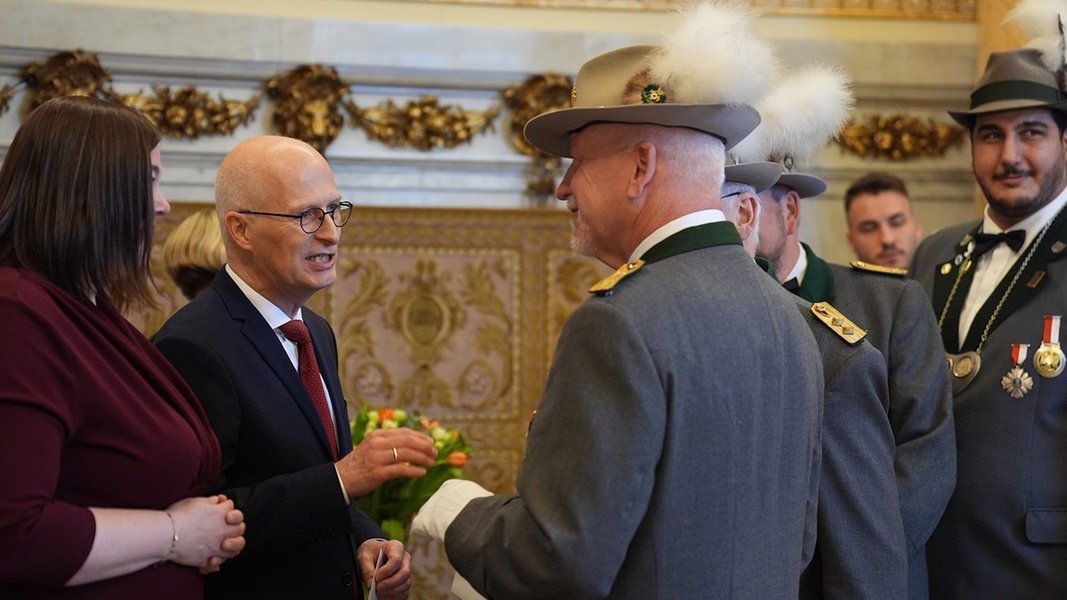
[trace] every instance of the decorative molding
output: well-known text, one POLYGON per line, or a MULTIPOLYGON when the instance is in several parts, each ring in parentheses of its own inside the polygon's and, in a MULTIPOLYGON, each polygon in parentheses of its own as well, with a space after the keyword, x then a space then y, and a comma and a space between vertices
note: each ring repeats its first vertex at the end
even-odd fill
MULTIPOLYGON (((33 91, 30 106, 31 111, 50 99, 60 96, 97 96, 113 100, 139 111, 155 124, 163 134, 171 137, 196 139, 201 135, 232 134, 236 128, 250 122, 260 99, 253 97, 246 101, 232 101, 220 96, 217 102, 203 92, 188 85, 172 92, 169 87, 159 86, 154 87, 155 97, 142 94, 122 94, 109 85, 111 81, 110 71, 102 67, 96 55, 78 50, 59 52, 45 59, 32 62, 19 72, 20 83, 33 91)), ((0 115, 8 108, 6 100, 0 104, 0 115)))
POLYGON ((394 147, 403 146, 424 150, 435 148, 452 148, 470 141, 474 135, 493 129, 492 122, 499 114, 501 108, 493 106, 482 112, 465 110, 449 105, 440 105, 437 96, 425 95, 417 101, 411 101, 401 106, 388 99, 374 108, 361 108, 351 101, 344 104, 351 115, 351 123, 363 129, 369 137, 394 147))
POLYGON ((262 85, 264 92, 242 101, 229 100, 221 96, 217 102, 194 86, 184 86, 173 92, 165 86, 154 86, 155 96, 120 93, 110 86, 111 73, 100 64, 96 55, 79 49, 57 53, 48 58, 30 63, 19 74, 20 86, 5 86, 0 92, 0 114, 7 110, 9 101, 22 85, 33 91, 31 110, 51 98, 66 95, 93 95, 115 100, 139 111, 156 124, 165 136, 194 139, 202 135, 232 134, 236 128, 251 121, 263 95, 276 102, 271 122, 273 132, 305 141, 321 152, 338 137, 345 122, 338 108, 343 105, 352 117, 352 124, 363 129, 370 138, 392 146, 402 146, 425 150, 454 147, 470 141, 473 136, 492 129, 492 122, 499 114, 500 108, 494 105, 481 112, 440 105, 437 96, 427 95, 400 107, 390 99, 373 108, 361 108, 353 101, 345 99, 353 85, 342 80, 334 68, 317 64, 300 66, 272 77, 262 85))
POLYGON ((853 118, 843 129, 834 143, 847 151, 864 158, 887 159, 893 161, 904 161, 920 158, 942 157, 950 149, 961 144, 967 130, 955 124, 936 123, 933 119, 922 120, 908 115, 897 114, 886 116, 867 114, 859 124, 853 118))
POLYGON ((562 169, 561 158, 543 153, 529 144, 523 133, 526 123, 535 116, 551 110, 570 106, 574 82, 569 76, 553 73, 531 75, 525 81, 508 87, 503 94, 505 104, 513 111, 510 123, 509 140, 517 150, 533 159, 525 173, 526 183, 524 194, 529 198, 542 201, 552 197, 555 187, 555 181, 562 169))
MULTIPOLYGON (((940 20, 976 20, 978 0, 747 0, 751 7, 764 14, 806 16, 835 16, 940 20)), ((534 8, 566 8, 629 11, 668 11, 680 9, 690 4, 693 0, 405 0, 411 2, 425 2, 451 4, 468 4, 534 8)))
MULTIPOLYGON (((493 129, 493 123, 502 109, 496 105, 479 112, 441 104, 435 95, 426 95, 402 105, 388 99, 373 108, 362 108, 347 98, 351 88, 334 67, 305 64, 273 76, 263 84, 264 95, 275 103, 270 122, 275 133, 305 141, 322 153, 338 137, 346 122, 340 107, 348 111, 351 125, 361 128, 369 138, 393 147, 407 147, 425 151, 435 148, 452 148, 471 141, 474 136, 493 129)), ((31 110, 53 97, 65 95, 94 95, 109 98, 138 110, 159 127, 164 136, 195 139, 202 135, 228 135, 252 120, 263 96, 255 94, 245 101, 231 100, 220 95, 217 101, 195 87, 187 85, 172 92, 168 86, 153 86, 154 95, 121 94, 110 87, 111 75, 95 54, 79 50, 56 53, 48 58, 32 62, 19 73, 21 84, 33 90, 31 110)), ((573 82, 569 76, 549 73, 534 75, 502 92, 503 103, 512 111, 507 138, 515 149, 533 159, 525 171, 525 196, 539 203, 551 198, 562 163, 559 157, 547 155, 530 146, 522 133, 527 121, 548 110, 569 106, 573 82)), ((0 90, 0 114, 7 110, 8 100, 16 94, 17 87, 6 86, 0 90)))

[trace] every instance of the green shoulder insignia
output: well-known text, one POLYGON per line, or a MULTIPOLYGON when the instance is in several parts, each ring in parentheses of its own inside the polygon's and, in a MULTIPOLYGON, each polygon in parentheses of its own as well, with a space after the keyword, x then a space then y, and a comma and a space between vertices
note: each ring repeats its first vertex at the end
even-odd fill
POLYGON ((639 259, 625 264, 620 267, 612 274, 598 282, 589 289, 589 292, 597 295, 604 296, 612 294, 616 285, 623 279, 638 271, 645 263, 642 259, 639 259))
POLYGON ((812 305, 811 310, 816 316, 849 344, 853 345, 861 341, 866 335, 866 331, 857 326, 847 318, 839 311, 828 303, 824 302, 817 302, 812 305))
POLYGON ((851 267, 856 270, 893 276, 900 278, 906 277, 907 273, 907 269, 877 265, 862 261, 857 260, 850 263, 851 267))

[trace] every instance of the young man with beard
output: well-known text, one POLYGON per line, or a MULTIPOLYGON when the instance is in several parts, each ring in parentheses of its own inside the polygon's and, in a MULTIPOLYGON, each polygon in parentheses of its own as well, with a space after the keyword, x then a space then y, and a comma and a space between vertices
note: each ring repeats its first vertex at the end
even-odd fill
POLYGON ((1067 588, 1067 473, 1067 377, 1063 376, 1064 355, 1059 346, 1060 318, 1067 304, 1067 214, 1062 210, 1067 200, 1067 97, 1037 49, 993 53, 971 97, 969 110, 949 113, 970 131, 972 154, 971 169, 988 203, 983 219, 938 232, 920 245, 913 263, 914 276, 930 295, 953 373, 955 421, 959 451, 958 483, 944 515, 929 542, 931 598, 1062 598, 1067 588))

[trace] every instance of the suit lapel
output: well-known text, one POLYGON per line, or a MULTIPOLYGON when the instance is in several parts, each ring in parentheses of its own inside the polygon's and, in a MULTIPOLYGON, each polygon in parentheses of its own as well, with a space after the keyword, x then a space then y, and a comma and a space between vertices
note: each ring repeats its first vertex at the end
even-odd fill
MULTIPOLYGON (((991 332, 1006 318, 1035 296, 1046 284, 1049 277, 1049 264, 1063 257, 1067 248, 1067 211, 1062 211, 1055 218, 1029 261, 1019 276, 1016 283, 996 314, 996 318, 988 328, 991 332)), ((1015 275, 1028 253, 1027 249, 1008 273, 1000 282, 977 314, 965 341, 965 348, 976 348, 980 342, 982 334, 1015 275)))
MULTIPOLYGON (((214 284, 215 288, 233 319, 240 322, 239 331, 245 337, 285 388, 289 397, 293 399, 314 432, 325 455, 332 458, 332 450, 317 412, 308 393, 300 379, 299 373, 284 350, 276 334, 228 274, 223 269, 216 278, 214 284)), ((316 348, 316 357, 320 362, 320 371, 323 358, 312 333, 313 344, 316 348)), ((333 395, 335 389, 330 388, 331 398, 340 398, 333 395)))

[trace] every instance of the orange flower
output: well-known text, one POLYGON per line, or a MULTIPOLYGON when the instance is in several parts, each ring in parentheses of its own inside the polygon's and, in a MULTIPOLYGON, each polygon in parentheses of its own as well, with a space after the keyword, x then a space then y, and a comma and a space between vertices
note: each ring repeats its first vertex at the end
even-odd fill
POLYGON ((447 461, 450 466, 461 468, 465 466, 468 461, 468 455, 463 452, 457 451, 449 454, 447 461))
POLYGON ((379 410, 381 422, 388 420, 394 420, 394 409, 390 408, 383 408, 379 410))

